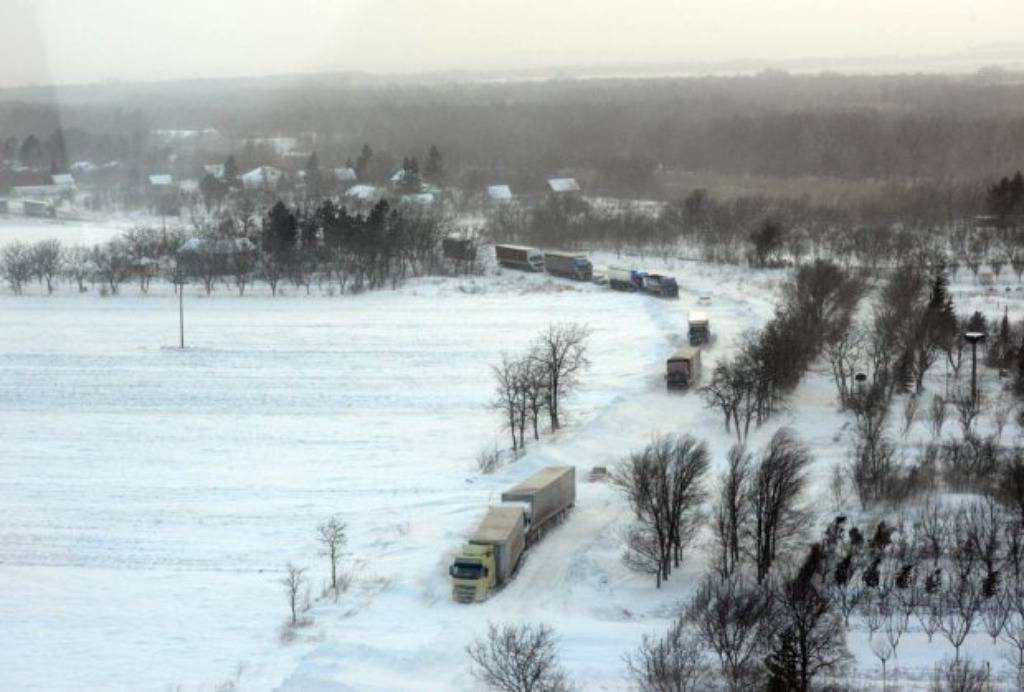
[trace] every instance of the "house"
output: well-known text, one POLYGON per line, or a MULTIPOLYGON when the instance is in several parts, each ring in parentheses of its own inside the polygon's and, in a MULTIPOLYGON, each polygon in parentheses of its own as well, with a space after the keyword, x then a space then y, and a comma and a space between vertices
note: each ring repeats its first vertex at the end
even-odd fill
POLYGON ((271 189, 275 189, 284 176, 284 172, 277 168, 270 166, 260 166, 239 176, 243 185, 247 189, 254 190, 262 188, 271 189))
POLYGON ((355 182, 357 179, 356 171, 350 167, 334 168, 332 171, 336 180, 342 183, 355 182))
POLYGON ((510 186, 502 184, 497 185, 492 185, 487 187, 487 194, 490 201, 498 203, 505 202, 509 202, 513 200, 513 195, 510 186))
POLYGON ((153 174, 148 176, 149 185, 153 188, 171 188, 174 186, 173 177, 169 174, 153 174))
POLYGON ((202 167, 205 175, 206 174, 210 175, 219 180, 224 178, 225 172, 225 165, 221 163, 219 164, 206 164, 202 167))
POLYGON ((366 184, 358 184, 351 187, 344 193, 346 197, 350 198, 358 202, 371 202, 375 201, 381 197, 379 190, 375 186, 366 184))
POLYGON ((52 184, 55 185, 73 190, 75 187, 75 180, 71 174, 54 174, 50 176, 52 184))
POLYGON ((52 184, 44 185, 15 186, 12 190, 13 194, 19 198, 44 201, 50 201, 64 198, 68 198, 73 195, 74 189, 63 185, 52 184))
POLYGON ((36 200, 23 200, 23 212, 25 216, 38 217, 43 217, 56 218, 56 209, 53 203, 36 200))
POLYGON ((569 195, 579 193, 581 189, 575 178, 552 178, 547 181, 551 193, 558 195, 569 195))

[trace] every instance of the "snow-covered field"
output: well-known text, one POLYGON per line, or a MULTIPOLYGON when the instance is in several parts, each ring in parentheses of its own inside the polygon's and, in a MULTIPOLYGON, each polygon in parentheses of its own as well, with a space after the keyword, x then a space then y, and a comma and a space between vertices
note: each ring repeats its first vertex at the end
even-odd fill
MULTIPOLYGON (((562 661, 582 690, 625 688, 623 657, 648 632, 660 632, 705 567, 698 550, 661 590, 621 565, 618 528, 628 517, 624 503, 609 486, 584 480, 591 466, 612 464, 659 433, 688 432, 707 439, 719 464, 732 441, 696 395, 665 392, 662 363, 685 333, 687 310, 706 292, 716 341, 703 362, 708 371, 741 333, 770 317, 781 273, 687 264, 673 267, 683 289, 680 301, 662 301, 513 271, 485 279, 424 279, 395 290, 342 297, 198 295, 192 287, 186 300, 186 351, 177 351, 177 300, 161 285, 144 297, 127 285, 124 295, 0 296, 0 647, 0 688, 26 690, 208 690, 232 678, 245 690, 473 690, 464 647, 492 621, 547 621, 559 635, 562 661), (482 445, 506 443, 495 412, 486 409, 493 389, 489 367, 503 350, 520 350, 551 321, 584 321, 593 331, 586 384, 571 401, 567 429, 530 446, 526 456, 491 476, 478 475, 472 461, 482 445), (484 605, 452 604, 446 570, 451 555, 500 491, 545 465, 568 463, 579 468, 578 506, 566 521, 529 552, 517 579, 484 605), (329 570, 315 540, 315 526, 334 513, 348 522, 350 539, 344 563, 353 585, 336 602, 318 599, 329 570), (313 622, 286 643, 279 635, 288 610, 279 579, 287 562, 309 567, 313 622)), ((822 490, 832 464, 845 458, 844 419, 835 412, 833 384, 822 371, 808 375, 779 424, 793 425, 815 452, 814 493, 806 499, 827 511, 822 490)), ((902 680, 924 682, 945 651, 912 633, 900 647, 902 680)), ((878 671, 860 632, 849 638, 868 689, 878 671)), ((995 648, 974 636, 969 649, 999 665, 995 648)), ((757 447, 778 427, 773 423, 752 437, 757 447)))

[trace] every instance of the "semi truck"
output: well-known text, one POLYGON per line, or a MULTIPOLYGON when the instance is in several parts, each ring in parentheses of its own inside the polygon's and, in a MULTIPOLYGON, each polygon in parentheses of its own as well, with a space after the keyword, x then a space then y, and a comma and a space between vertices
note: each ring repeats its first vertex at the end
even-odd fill
POLYGON ((685 389, 694 385, 699 379, 701 366, 700 349, 693 346, 683 346, 674 353, 666 362, 666 381, 668 389, 685 389))
POLYGON ((546 467, 501 495, 502 504, 490 507, 468 542, 455 556, 449 570, 452 586, 452 597, 456 602, 465 603, 485 601, 493 590, 504 585, 515 572, 524 551, 541 537, 550 526, 568 512, 575 504, 575 466, 546 467))
POLYGON ((676 280, 672 277, 651 273, 642 275, 642 290, 647 294, 661 297, 672 298, 678 297, 679 290, 676 280))
POLYGON ((607 275, 609 287, 616 290, 625 291, 637 291, 641 289, 642 285, 642 274, 635 270, 618 267, 609 267, 607 271, 607 275))
POLYGON ((544 263, 546 271, 553 275, 569 278, 579 281, 590 281, 593 274, 593 266, 589 259, 584 254, 559 251, 546 251, 544 255, 544 263))
POLYGON ((496 259, 501 266, 529 271, 541 272, 545 271, 544 255, 537 249, 525 246, 501 244, 495 246, 496 259))
POLYGON ((690 345, 695 346, 708 343, 710 340, 710 333, 709 320, 706 313, 698 311, 689 312, 688 319, 689 326, 688 331, 688 337, 690 345))

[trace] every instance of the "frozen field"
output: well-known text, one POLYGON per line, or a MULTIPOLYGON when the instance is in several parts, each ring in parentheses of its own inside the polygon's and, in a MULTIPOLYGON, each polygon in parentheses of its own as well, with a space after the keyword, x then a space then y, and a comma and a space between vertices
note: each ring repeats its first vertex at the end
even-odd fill
MULTIPOLYGON (((681 301, 662 301, 513 272, 485 280, 422 280, 400 289, 349 297, 188 296, 186 309, 188 351, 177 351, 177 300, 166 293, 139 297, 130 285, 118 298, 73 295, 0 297, 0 507, 0 652, 0 688, 26 690, 209 690, 232 678, 245 690, 472 690, 463 647, 491 621, 542 620, 556 628, 564 664, 583 690, 624 688, 622 656, 647 632, 660 632, 705 565, 698 553, 657 593, 650 579, 630 573, 621 564, 617 529, 627 517, 624 503, 608 486, 584 482, 590 466, 612 464, 659 432, 690 432, 707 439, 718 462, 730 444, 717 413, 705 410, 698 396, 665 393, 662 361, 681 339, 696 293, 710 293, 717 342, 705 357, 708 370, 744 329, 757 327, 770 315, 779 274, 686 265, 676 268, 683 291, 681 301), (518 350, 551 321, 585 321, 593 331, 586 385, 570 402, 570 425, 491 477, 480 477, 471 466, 481 445, 506 442, 495 413, 485 408, 493 389, 489 367, 503 350, 518 350), (450 556, 501 490, 551 462, 578 466, 578 505, 568 520, 529 553, 517 579, 489 602, 471 607, 450 603, 446 569, 450 556), (315 526, 335 512, 348 521, 350 539, 344 564, 353 586, 335 602, 317 600, 329 572, 315 541, 315 526), (279 635, 288 610, 278 578, 287 562, 309 567, 314 622, 286 644, 279 635)), ((814 449, 816 486, 846 451, 832 385, 822 372, 810 374, 779 424, 792 424, 814 449)), ((901 681, 925 681, 934 659, 921 635, 907 635, 901 681)), ((868 676, 878 667, 855 632, 849 641, 868 676)), ((756 447, 778 427, 773 423, 752 437, 756 447)), ((997 661, 979 637, 976 652, 997 661)))

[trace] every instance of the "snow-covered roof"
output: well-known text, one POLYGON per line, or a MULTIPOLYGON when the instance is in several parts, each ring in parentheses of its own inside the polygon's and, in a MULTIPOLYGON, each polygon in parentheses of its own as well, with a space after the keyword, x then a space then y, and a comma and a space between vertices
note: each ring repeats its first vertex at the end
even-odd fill
POLYGON ((510 186, 502 184, 500 185, 492 185, 487 188, 487 193, 490 198, 495 201, 510 201, 513 197, 510 186))
POLYGON ((283 173, 281 170, 271 166, 260 166, 239 176, 243 183, 252 186, 256 186, 266 182, 270 183, 274 183, 282 177, 283 173))
POLYGON ((85 173, 89 173, 95 171, 98 167, 92 161, 76 161, 69 166, 69 169, 74 172, 85 173))
POLYGON ((151 186, 169 186, 173 185, 173 177, 169 174, 155 174, 148 177, 151 186))
POLYGON ((377 194, 377 189, 375 186, 366 184, 361 184, 350 187, 345 193, 346 196, 362 200, 368 200, 374 198, 377 194))
POLYGON ((56 185, 67 186, 74 186, 75 182, 73 176, 70 174, 53 174, 51 177, 52 183, 56 185))
POLYGON ((707 313, 702 311, 691 311, 688 316, 688 322, 707 322, 708 318, 707 313))
POLYGON ((577 192, 581 189, 577 182, 574 178, 554 178, 547 181, 551 191, 556 193, 577 192))
POLYGON ((357 175, 355 170, 350 167, 342 167, 333 169, 334 176, 338 180, 344 182, 357 180, 357 175))
POLYGON ((403 203, 411 204, 430 205, 435 202, 435 196, 429 193, 419 193, 415 194, 411 194, 403 195, 400 200, 403 203))
POLYGON ((193 237, 184 242, 178 249, 178 253, 231 254, 251 251, 255 250, 255 245, 247 238, 236 238, 232 239, 222 238, 218 239, 208 238, 197 238, 193 237))
POLYGON ((219 164, 207 164, 202 166, 205 173, 213 176, 218 179, 223 177, 225 172, 225 167, 223 163, 219 164))

